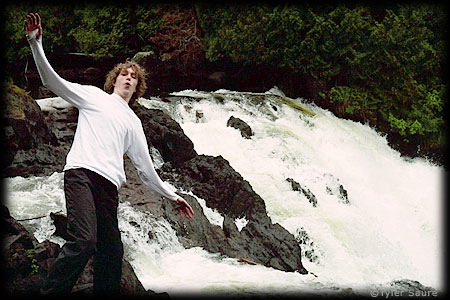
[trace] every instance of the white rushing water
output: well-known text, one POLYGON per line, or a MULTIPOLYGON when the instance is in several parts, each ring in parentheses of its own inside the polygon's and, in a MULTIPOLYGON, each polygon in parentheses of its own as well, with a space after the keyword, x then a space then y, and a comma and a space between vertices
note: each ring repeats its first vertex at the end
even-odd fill
MULTIPOLYGON (((140 103, 146 107, 163 109, 179 123, 199 154, 222 155, 251 185, 264 200, 271 220, 280 224, 302 241, 303 263, 312 274, 306 275, 284 272, 269 268, 242 264, 235 259, 209 253, 200 248, 184 249, 167 221, 136 210, 124 203, 119 206, 120 226, 125 247, 125 254, 145 287, 157 292, 168 292, 171 296, 189 292, 207 294, 222 292, 229 294, 249 295, 282 291, 288 295, 306 291, 321 295, 337 291, 354 293, 389 286, 395 281, 412 280, 439 290, 443 289, 442 274, 442 212, 444 170, 423 159, 406 159, 388 146, 386 139, 367 125, 337 118, 329 112, 309 104, 301 103, 317 116, 308 116, 278 101, 276 97, 255 104, 251 95, 220 90, 220 104, 216 94, 187 90, 175 94, 182 100, 175 104, 163 102, 158 98, 140 99, 140 103), (226 126, 230 115, 242 119, 252 128, 254 135, 251 139, 243 138, 238 130, 226 126), (312 205, 304 194, 293 190, 286 178, 292 178, 316 197, 317 205, 312 205), (343 201, 339 189, 347 191, 348 201, 343 201), (198 101, 183 100, 183 96, 198 97, 198 101)), ((62 174, 56 173, 48 177, 14 178, 8 179, 8 205, 14 217, 21 219, 44 215, 51 211, 65 210, 62 186, 62 174)), ((48 239, 61 243, 63 242, 51 236, 53 230, 50 218, 22 222, 32 229, 39 240, 48 239)), ((207 216, 211 223, 221 224, 221 216, 213 210, 208 210, 207 216)), ((241 227, 245 225, 245 219, 235 221, 241 227)), ((198 201, 206 208, 203 198, 198 201)), ((270 92, 283 93, 275 89, 270 92)))

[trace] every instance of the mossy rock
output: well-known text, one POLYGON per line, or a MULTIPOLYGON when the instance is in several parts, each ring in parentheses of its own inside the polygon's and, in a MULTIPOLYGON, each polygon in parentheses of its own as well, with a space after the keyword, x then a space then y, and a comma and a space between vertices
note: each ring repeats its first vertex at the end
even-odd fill
POLYGON ((54 135, 45 122, 45 117, 36 101, 24 90, 12 84, 6 84, 5 89, 4 113, 3 115, 5 128, 3 128, 6 159, 2 162, 4 167, 12 163, 16 155, 17 151, 22 150, 28 151, 41 145, 46 145, 50 144, 55 145, 56 139, 54 135))
POLYGON ((27 117, 26 110, 27 112, 27 106, 35 106, 39 107, 32 97, 24 90, 12 84, 7 84, 5 91, 5 105, 4 116, 5 118, 20 119, 26 119, 27 117))
POLYGON ((285 97, 281 97, 282 102, 291 107, 302 112, 303 113, 311 116, 315 116, 316 114, 313 112, 309 110, 299 103, 294 100, 290 98, 285 97))

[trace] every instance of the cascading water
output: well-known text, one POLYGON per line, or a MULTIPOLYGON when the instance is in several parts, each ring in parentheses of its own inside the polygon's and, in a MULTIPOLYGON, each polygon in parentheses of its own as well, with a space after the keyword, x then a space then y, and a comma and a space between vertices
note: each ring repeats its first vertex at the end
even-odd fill
MULTIPOLYGON (((138 100, 146 107, 163 109, 179 123, 199 154, 222 155, 252 186, 264 200, 272 222, 281 224, 301 242, 304 266, 313 274, 305 275, 284 272, 261 266, 242 265, 237 260, 209 253, 199 248, 183 249, 167 221, 136 210, 124 202, 119 207, 120 224, 127 257, 145 287, 158 292, 167 292, 171 295, 188 292, 214 294, 220 292, 248 295, 283 291, 286 295, 307 291, 314 294, 332 293, 336 291, 376 291, 387 286, 393 289, 421 288, 428 286, 438 290, 442 289, 441 214, 444 169, 423 159, 405 159, 389 147, 386 139, 367 125, 340 119, 327 111, 306 103, 301 104, 317 115, 311 117, 279 101, 281 91, 275 89, 265 94, 250 94, 222 90, 212 93, 187 90, 173 94, 179 100, 172 104, 156 98, 138 100), (251 127, 254 134, 250 139, 243 138, 238 130, 226 126, 230 115, 242 119, 251 127), (300 183, 301 189, 293 191, 292 182, 300 183)), ((49 177, 13 178, 8 180, 9 200, 7 204, 13 216, 22 219, 64 209, 62 186, 62 174, 56 173, 49 177)), ((25 222, 40 240, 48 238, 57 242, 63 242, 51 236, 53 226, 48 217, 25 222)), ((203 200, 199 199, 211 222, 219 224, 221 216, 217 212, 207 209, 203 200)))

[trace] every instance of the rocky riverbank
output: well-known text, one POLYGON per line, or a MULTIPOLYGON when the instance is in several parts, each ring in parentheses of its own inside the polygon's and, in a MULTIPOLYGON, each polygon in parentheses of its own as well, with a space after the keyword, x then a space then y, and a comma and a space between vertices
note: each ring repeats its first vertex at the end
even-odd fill
MULTIPOLYGON (((119 191, 121 201, 127 201, 134 207, 167 219, 177 233, 177 237, 185 247, 201 247, 211 252, 237 258, 244 262, 255 263, 285 271, 297 271, 301 273, 308 273, 301 263, 301 251, 299 243, 288 231, 278 224, 273 224, 267 214, 263 199, 254 192, 250 184, 221 157, 199 155, 195 152, 193 143, 184 133, 180 125, 161 110, 147 109, 136 103, 132 108, 142 121, 150 149, 157 149, 165 163, 158 171, 163 180, 169 181, 181 190, 192 191, 196 196, 205 200, 206 206, 217 210, 224 218, 222 226, 211 224, 205 215, 201 206, 195 197, 181 193, 194 209, 195 215, 191 220, 181 219, 170 202, 157 194, 142 183, 129 159, 125 160, 127 182, 119 191), (244 218, 248 221, 245 226, 239 230, 234 221, 238 218, 244 218)), ((62 171, 66 155, 70 147, 77 124, 77 110, 54 99, 54 103, 47 107, 40 107, 34 99, 16 87, 12 86, 7 89, 7 107, 5 115, 5 129, 6 155, 3 172, 3 177, 24 176, 45 176, 62 171)), ((7 286, 8 292, 22 294, 35 293, 49 265, 59 250, 59 246, 48 241, 39 243, 16 221, 11 218, 5 207, 1 218, 10 225, 5 238, 7 286), (34 266, 39 266, 37 274, 34 266), (21 264, 19 269, 17 261, 21 264)), ((127 270, 124 274, 122 289, 123 294, 141 294, 143 290, 129 264, 125 262, 124 266, 127 270)), ((88 290, 92 279, 92 273, 88 266, 86 270, 87 274, 74 290, 88 290)))

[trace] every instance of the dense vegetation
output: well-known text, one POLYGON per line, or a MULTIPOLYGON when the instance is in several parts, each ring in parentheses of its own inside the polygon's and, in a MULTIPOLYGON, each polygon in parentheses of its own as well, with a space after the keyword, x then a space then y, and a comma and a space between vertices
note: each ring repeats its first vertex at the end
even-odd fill
POLYGON ((297 5, 215 5, 202 3, 179 6, 158 4, 128 6, 124 8, 89 5, 56 7, 41 5, 15 5, 7 7, 5 12, 6 62, 6 74, 14 74, 13 69, 23 68, 30 51, 23 37, 23 20, 28 11, 38 11, 45 21, 44 34, 47 53, 82 52, 95 56, 132 57, 137 51, 153 51, 165 60, 174 60, 185 65, 197 65, 203 61, 230 61, 247 66, 262 64, 285 69, 311 78, 314 85, 313 101, 333 111, 336 115, 369 124, 387 135, 392 143, 410 153, 432 156, 443 152, 445 144, 444 101, 446 94, 446 46, 444 39, 447 34, 445 9, 435 4, 393 5, 389 7, 349 5, 345 4, 309 7, 297 5))

